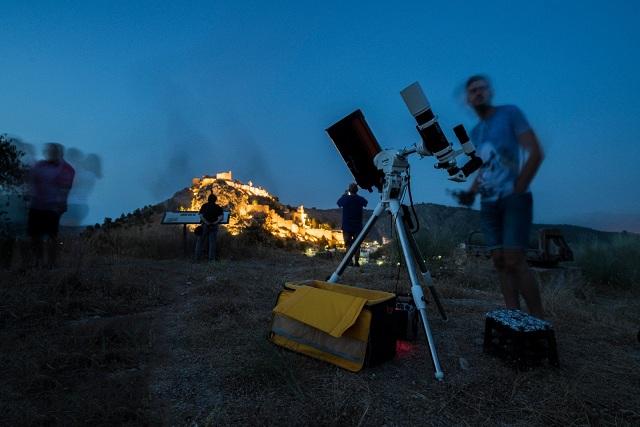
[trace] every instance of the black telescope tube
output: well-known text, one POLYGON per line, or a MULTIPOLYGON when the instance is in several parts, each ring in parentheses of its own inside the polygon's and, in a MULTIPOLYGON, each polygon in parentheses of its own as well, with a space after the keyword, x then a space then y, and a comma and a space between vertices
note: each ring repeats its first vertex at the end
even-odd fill
POLYGON ((414 116, 418 125, 416 128, 422 139, 427 150, 434 154, 440 152, 450 146, 450 145, 439 124, 430 108, 429 108, 414 116), (433 120, 432 124, 424 128, 420 127, 433 120))
POLYGON ((453 128, 453 130, 457 138, 461 144, 463 144, 469 141, 470 139, 463 125, 459 124, 453 128))
POLYGON ((425 110, 416 115, 415 118, 418 124, 421 125, 426 123, 435 118, 434 114, 430 108, 429 108, 425 110))

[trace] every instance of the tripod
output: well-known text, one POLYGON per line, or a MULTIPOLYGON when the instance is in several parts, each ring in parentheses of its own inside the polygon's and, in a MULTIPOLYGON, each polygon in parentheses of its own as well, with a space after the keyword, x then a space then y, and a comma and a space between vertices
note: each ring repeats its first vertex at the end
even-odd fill
POLYGON ((447 320, 447 316, 441 304, 430 273, 413 236, 408 230, 407 220, 402 208, 401 201, 409 184, 408 163, 406 157, 416 150, 405 150, 400 152, 382 151, 376 159, 377 166, 385 172, 384 184, 380 194, 381 198, 363 229, 349 248, 337 268, 330 277, 328 281, 336 284, 356 252, 377 220, 385 211, 391 214, 411 283, 411 291, 414 303, 419 311, 430 351, 436 379, 441 380, 445 377, 441 369, 434 339, 432 335, 427 316, 426 306, 427 302, 419 278, 421 276, 428 288, 443 320, 447 320))

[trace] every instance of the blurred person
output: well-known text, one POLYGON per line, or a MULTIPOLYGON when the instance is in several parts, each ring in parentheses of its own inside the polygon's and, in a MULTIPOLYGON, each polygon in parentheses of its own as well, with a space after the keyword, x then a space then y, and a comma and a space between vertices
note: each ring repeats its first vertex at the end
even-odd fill
POLYGON ((59 230, 60 219, 67 209, 67 198, 72 187, 75 175, 75 169, 64 160, 64 149, 62 145, 57 143, 46 143, 43 151, 44 159, 35 163, 29 172, 30 206, 28 216, 27 230, 31 240, 32 251, 37 265, 41 264, 43 260, 43 241, 47 236, 47 262, 49 267, 54 267, 57 260, 57 238, 59 230))
MULTIPOLYGON (((339 198, 337 204, 342 210, 342 227, 344 242, 347 249, 348 250, 362 230, 363 226, 363 209, 368 203, 366 199, 358 195, 358 187, 356 183, 350 184, 346 193, 339 198)), ((358 249, 354 255, 354 259, 350 261, 350 265, 359 266, 360 249, 358 249)))
POLYGON ((217 198, 214 194, 208 196, 207 202, 203 204, 199 211, 202 224, 202 231, 196 240, 195 253, 195 261, 199 261, 201 255, 203 244, 206 240, 208 243, 208 261, 215 261, 216 255, 216 241, 218 229, 218 225, 223 219, 223 210, 220 206, 216 204, 217 198))
POLYGON ((12 138, 12 142, 16 147, 22 154, 21 158, 21 162, 26 166, 30 166, 34 164, 36 160, 36 150, 33 144, 27 143, 18 138, 12 138))
POLYGON ((88 202, 96 183, 102 176, 101 159, 95 154, 89 154, 85 155, 82 151, 76 148, 68 148, 66 151, 66 159, 74 168, 76 172, 73 188, 70 191, 68 199, 68 209, 61 223, 66 226, 81 226, 88 215, 90 209, 88 202))
POLYGON ((497 106, 492 104, 493 92, 489 79, 481 75, 474 75, 468 79, 465 86, 468 105, 472 107, 480 120, 471 132, 471 139, 484 163, 469 190, 458 195, 459 203, 471 207, 477 193, 481 193, 481 221, 483 233, 491 254, 494 265, 499 274, 502 292, 506 307, 512 309, 520 309, 520 294, 524 299, 531 315, 543 318, 543 309, 539 290, 535 279, 526 261, 526 251, 528 247, 533 214, 533 199, 529 187, 544 158, 543 150, 534 132, 521 110, 513 105, 503 105, 497 106))

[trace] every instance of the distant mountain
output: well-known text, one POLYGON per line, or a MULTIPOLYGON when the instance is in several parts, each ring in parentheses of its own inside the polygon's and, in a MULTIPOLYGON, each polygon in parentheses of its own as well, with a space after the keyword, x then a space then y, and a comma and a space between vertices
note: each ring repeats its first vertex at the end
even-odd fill
MULTIPOLYGON (((429 203, 421 203, 414 206, 420 227, 417 237, 422 236, 426 238, 441 239, 451 239, 460 243, 465 242, 471 233, 475 231, 480 231, 480 211, 464 208, 447 206, 429 203)), ((539 228, 557 228, 562 230, 565 238, 570 245, 576 245, 596 241, 609 241, 620 233, 604 231, 600 231, 587 227, 577 225, 559 224, 534 224, 531 239, 532 246, 536 241, 537 237, 536 233, 539 228)), ((306 209, 310 216, 339 228, 341 221, 341 209, 306 209)), ((370 235, 370 239, 380 239, 384 236, 388 239, 391 235, 391 220, 389 215, 385 214, 377 222, 370 235)), ((474 234, 473 239, 475 243, 482 243, 482 233, 474 234)), ((369 217, 373 210, 366 210, 365 215, 365 222, 369 217)))
POLYGON ((601 212, 593 212, 575 216, 568 218, 565 222, 581 226, 593 228, 598 230, 614 232, 620 232, 625 231, 640 234, 640 213, 623 213, 601 212))

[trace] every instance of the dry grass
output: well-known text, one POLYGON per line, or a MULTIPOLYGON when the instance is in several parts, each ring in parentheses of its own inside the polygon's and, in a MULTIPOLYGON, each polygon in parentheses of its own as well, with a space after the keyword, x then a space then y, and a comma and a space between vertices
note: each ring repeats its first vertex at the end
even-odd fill
MULTIPOLYGON (((434 273, 450 319, 446 324, 430 309, 432 327, 447 380, 436 383, 423 336, 399 353, 393 361, 355 374, 274 346, 267 341, 270 313, 282 284, 288 280, 322 279, 332 272, 336 262, 270 248, 265 244, 220 239, 222 260, 212 265, 177 258, 162 260, 146 253, 144 259, 127 256, 152 243, 122 237, 119 252, 99 255, 104 248, 84 243, 66 245, 62 269, 3 272, 0 294, 0 336, 3 348, 0 363, 0 411, 2 424, 75 425, 79 424, 182 425, 272 424, 315 425, 637 425, 640 421, 640 347, 635 338, 639 325, 640 304, 625 293, 604 296, 584 286, 580 274, 538 271, 549 316, 555 326, 561 361, 561 368, 540 367, 523 373, 482 352, 483 313, 502 304, 490 267, 481 259, 442 263, 434 273)), ((389 265, 347 269, 342 282, 379 289, 405 288, 406 274, 389 265)), ((180 232, 175 240, 160 238, 155 242, 158 258, 169 257, 175 242, 181 255, 180 232)))
MULTIPOLYGON (((518 372, 501 361, 482 353, 481 343, 484 312, 502 304, 496 291, 480 291, 458 285, 453 276, 441 275, 440 290, 450 314, 450 322, 444 323, 433 315, 432 324, 447 379, 441 384, 434 381, 427 350, 422 337, 392 362, 355 374, 275 347, 266 342, 269 314, 284 279, 322 278, 332 270, 333 263, 288 254, 270 263, 224 263, 215 274, 216 280, 191 290, 198 302, 187 319, 188 350, 200 355, 200 364, 216 377, 212 381, 219 394, 216 404, 198 418, 210 425, 232 424, 393 425, 431 424, 436 425, 484 424, 489 425, 604 424, 629 425, 640 422, 640 400, 636 392, 638 381, 638 350, 632 318, 620 319, 620 309, 630 315, 637 306, 620 299, 616 308, 594 305, 592 309, 580 309, 586 303, 576 296, 573 288, 557 289, 545 288, 544 297, 557 331, 562 365, 559 369, 543 367, 527 372, 518 372), (462 369, 459 358, 466 359, 471 369, 462 369)), ((347 270, 344 282, 388 290, 395 285, 396 270, 387 266, 347 270)), ((183 414, 174 414, 177 423, 189 418, 183 414)))
POLYGON ((5 425, 111 425, 118 424, 139 425, 152 419, 149 410, 147 364, 154 344, 151 323, 154 309, 165 302, 166 291, 157 276, 151 278, 143 265, 120 257, 96 257, 85 243, 67 241, 60 268, 55 270, 37 269, 18 269, 0 272, 2 283, 0 290, 0 379, 0 424, 5 425))

